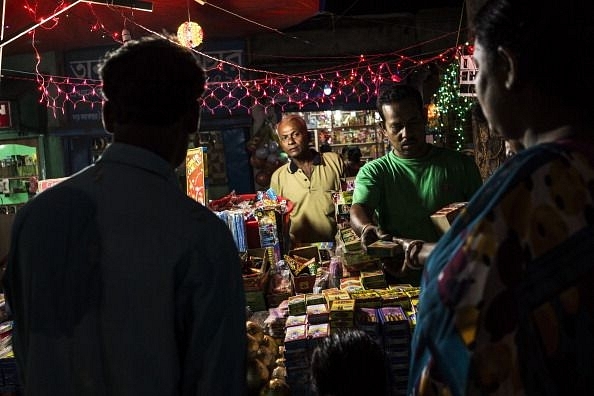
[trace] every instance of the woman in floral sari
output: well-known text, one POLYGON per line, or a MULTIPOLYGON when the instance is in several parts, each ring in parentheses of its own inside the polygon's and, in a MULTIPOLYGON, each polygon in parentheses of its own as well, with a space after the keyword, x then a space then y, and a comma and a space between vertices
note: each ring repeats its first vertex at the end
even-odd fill
POLYGON ((409 394, 414 395, 531 395, 590 394, 594 377, 594 198, 594 146, 591 101, 585 98, 594 91, 594 66, 591 59, 568 60, 564 54, 579 54, 581 43, 594 42, 594 27, 592 16, 581 2, 558 2, 550 0, 488 0, 474 18, 475 60, 478 66, 476 85, 477 96, 490 128, 506 138, 520 140, 525 149, 507 160, 473 197, 465 210, 433 248, 425 264, 417 320, 412 342, 409 394), (561 70, 568 79, 556 80, 561 70), (553 49, 558 45, 563 54, 553 49))

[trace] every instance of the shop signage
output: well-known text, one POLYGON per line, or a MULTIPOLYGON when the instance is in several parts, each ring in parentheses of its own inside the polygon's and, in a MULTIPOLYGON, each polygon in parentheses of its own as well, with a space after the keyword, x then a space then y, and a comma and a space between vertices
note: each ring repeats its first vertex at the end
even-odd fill
POLYGON ((65 177, 61 178, 45 179, 38 181, 38 186, 37 193, 39 193, 67 179, 69 177, 65 177))
POLYGON ((473 60, 471 55, 462 55, 460 59, 460 96, 470 96, 472 97, 476 96, 475 84, 475 80, 478 69, 476 65, 473 60))
POLYGON ((72 51, 65 54, 64 62, 67 76, 76 81, 76 85, 63 84, 62 89, 68 93, 67 113, 71 125, 76 126, 80 125, 101 127, 101 106, 95 103, 101 94, 100 90, 96 88, 96 84, 99 80, 98 68, 100 64, 100 61, 107 51, 116 47, 99 47, 72 51))
POLYGON ((243 66, 243 50, 237 50, 208 51, 200 57, 203 66, 208 72, 208 82, 217 82, 234 81, 240 77, 239 70, 234 65, 243 66))
POLYGON ((11 128, 12 126, 11 111, 10 105, 10 101, 0 101, 0 128, 11 128))
POLYGON ((192 148, 187 150, 185 165, 186 175, 186 191, 187 195, 201 204, 206 205, 207 201, 206 176, 207 176, 206 155, 207 147, 198 147, 196 148, 192 148))

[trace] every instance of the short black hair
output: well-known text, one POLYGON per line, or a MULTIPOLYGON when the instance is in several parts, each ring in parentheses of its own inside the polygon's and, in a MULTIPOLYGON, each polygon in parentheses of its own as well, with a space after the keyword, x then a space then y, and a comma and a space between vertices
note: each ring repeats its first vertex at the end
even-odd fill
POLYGON ((313 383, 319 395, 332 395, 336 396, 357 395, 385 395, 387 390, 387 379, 385 357, 382 347, 367 333, 359 329, 352 328, 335 331, 329 336, 321 339, 312 354, 311 363, 311 371, 313 383))
POLYGON ((120 47, 107 53, 103 58, 99 67, 99 74, 103 83, 102 88, 104 98, 111 102, 115 111, 115 121, 121 124, 135 123, 145 125, 168 125, 174 123, 192 106, 196 106, 205 89, 205 74, 193 52, 188 48, 181 45, 173 38, 156 36, 147 36, 139 39, 128 41, 120 47))
POLYGON ((400 84, 390 83, 380 86, 377 98, 376 105, 377 110, 384 122, 385 120, 382 107, 383 105, 403 101, 408 99, 412 99, 417 103, 420 113, 424 115, 424 104, 421 92, 413 86, 405 84, 400 84))
POLYGON ((357 162, 361 160, 362 154, 361 149, 357 146, 353 146, 355 147, 349 147, 347 152, 347 156, 348 160, 355 162, 357 162))

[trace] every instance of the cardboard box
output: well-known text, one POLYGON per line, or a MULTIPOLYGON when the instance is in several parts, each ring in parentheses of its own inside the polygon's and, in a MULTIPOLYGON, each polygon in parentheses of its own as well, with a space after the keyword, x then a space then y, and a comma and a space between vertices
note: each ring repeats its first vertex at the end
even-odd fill
POLYGON ((430 216, 433 222, 437 228, 439 232, 444 233, 448 231, 451 225, 455 219, 467 205, 467 202, 456 202, 448 205, 440 209, 430 216))

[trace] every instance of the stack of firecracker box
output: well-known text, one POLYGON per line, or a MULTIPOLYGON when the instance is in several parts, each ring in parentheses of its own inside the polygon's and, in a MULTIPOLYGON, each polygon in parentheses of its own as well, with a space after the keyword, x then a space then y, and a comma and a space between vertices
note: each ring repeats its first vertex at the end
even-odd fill
POLYGON ((320 293, 299 294, 289 297, 284 342, 287 376, 287 381, 293 394, 306 396, 313 395, 310 367, 312 353, 320 340, 340 329, 357 328, 367 332, 385 350, 388 395, 405 395, 407 386, 410 352, 411 333, 415 323, 415 312, 419 289, 408 285, 394 285, 377 289, 364 288, 363 284, 369 284, 363 280, 366 276, 378 277, 377 273, 369 274, 363 273, 357 278, 348 278, 342 279, 340 288, 325 289, 320 293))

